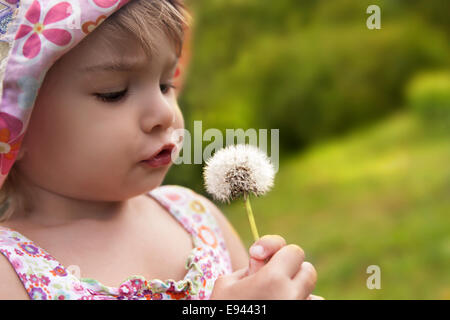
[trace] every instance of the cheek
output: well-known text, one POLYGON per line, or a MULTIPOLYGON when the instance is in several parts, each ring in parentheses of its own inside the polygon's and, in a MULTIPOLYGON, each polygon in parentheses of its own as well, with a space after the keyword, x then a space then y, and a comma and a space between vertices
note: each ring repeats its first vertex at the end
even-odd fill
POLYGON ((119 155, 130 154, 124 141, 125 124, 104 114, 89 113, 78 105, 67 103, 60 106, 40 98, 35 106, 23 144, 25 151, 23 159, 18 162, 20 169, 31 181, 48 189, 74 196, 85 196, 95 194, 99 195, 99 191, 113 193, 112 187, 122 180, 126 170, 126 158, 119 155), (116 123, 115 127, 110 123, 116 123))
POLYGON ((81 158, 86 155, 82 153, 82 146, 86 146, 88 141, 89 131, 88 125, 82 126, 80 122, 80 115, 71 104, 59 105, 50 100, 43 98, 39 98, 35 106, 33 112, 24 141, 24 145, 27 157, 33 160, 39 160, 42 164, 46 163, 57 164, 67 163, 71 159, 81 158))

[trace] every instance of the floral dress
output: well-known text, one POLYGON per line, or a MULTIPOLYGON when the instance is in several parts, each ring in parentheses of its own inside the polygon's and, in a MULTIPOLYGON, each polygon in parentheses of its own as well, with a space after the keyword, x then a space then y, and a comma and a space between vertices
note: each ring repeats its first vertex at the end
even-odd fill
POLYGON ((0 252, 8 259, 24 286, 31 299, 42 299, 101 300, 120 300, 124 299, 143 300, 160 300, 181 299, 186 300, 209 299, 216 279, 220 276, 232 272, 231 260, 218 224, 200 197, 190 189, 174 185, 165 185, 151 190, 148 194, 160 203, 192 236, 194 247, 186 262, 187 272, 184 279, 177 281, 170 279, 164 281, 159 279, 146 280, 143 276, 135 275, 129 277, 123 281, 119 287, 106 286, 94 279, 86 278, 78 278, 70 266, 66 268, 47 252, 18 232, 6 227, 0 226, 0 252))

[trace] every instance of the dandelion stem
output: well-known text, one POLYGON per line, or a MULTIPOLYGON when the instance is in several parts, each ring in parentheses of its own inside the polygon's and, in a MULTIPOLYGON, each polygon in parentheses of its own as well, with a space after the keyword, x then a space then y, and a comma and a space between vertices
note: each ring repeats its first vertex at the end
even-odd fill
POLYGON ((255 241, 256 241, 259 239, 259 235, 257 229, 253 214, 249 198, 249 195, 246 193, 244 193, 244 197, 245 205, 249 221, 252 233, 255 241))

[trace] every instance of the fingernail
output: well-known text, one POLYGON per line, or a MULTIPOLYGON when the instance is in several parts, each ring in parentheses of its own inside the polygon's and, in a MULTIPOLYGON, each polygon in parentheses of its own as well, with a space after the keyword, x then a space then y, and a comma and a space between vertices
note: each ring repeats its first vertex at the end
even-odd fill
POLYGON ((260 245, 255 245, 251 247, 249 251, 251 256, 259 257, 263 257, 264 255, 264 248, 260 245))

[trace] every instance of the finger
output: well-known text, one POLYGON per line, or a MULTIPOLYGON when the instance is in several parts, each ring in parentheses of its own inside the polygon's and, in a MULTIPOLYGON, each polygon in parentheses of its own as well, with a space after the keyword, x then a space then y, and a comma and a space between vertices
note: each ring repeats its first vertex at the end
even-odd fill
POLYGON ((308 300, 325 300, 323 297, 315 295, 309 295, 307 299, 308 300))
POLYGON ((255 242, 252 246, 249 251, 250 257, 259 260, 263 260, 269 258, 276 252, 286 245, 286 242, 284 238, 278 235, 265 235, 255 242))
POLYGON ((249 262, 248 272, 247 275, 251 275, 259 271, 265 264, 266 263, 265 260, 257 260, 250 257, 249 262))
POLYGON ((265 235, 255 242, 249 250, 250 257, 249 264, 249 270, 248 275, 254 274, 264 266, 266 262, 273 254, 286 245, 286 241, 281 236, 277 235, 265 235))
MULTIPOLYGON (((298 296, 299 299, 307 299, 310 295, 314 289, 317 279, 317 275, 316 271, 314 267, 311 263, 307 262, 303 262, 301 265, 300 271, 296 274, 293 280, 295 285, 299 291, 298 296)), ((318 297, 316 296, 311 296, 312 297, 318 297)))
POLYGON ((301 267, 302 263, 304 259, 304 252, 298 245, 290 244, 285 246, 275 253, 269 261, 263 268, 269 272, 275 271, 285 275, 292 279, 298 273, 301 267))
POLYGON ((218 277, 219 280, 219 278, 226 281, 227 283, 231 283, 237 281, 238 281, 247 276, 248 272, 248 267, 245 268, 242 268, 237 270, 230 274, 225 274, 218 277))
POLYGON ((230 275, 230 279, 235 280, 239 280, 246 276, 248 273, 248 268, 242 268, 237 270, 230 275))

